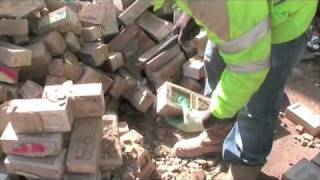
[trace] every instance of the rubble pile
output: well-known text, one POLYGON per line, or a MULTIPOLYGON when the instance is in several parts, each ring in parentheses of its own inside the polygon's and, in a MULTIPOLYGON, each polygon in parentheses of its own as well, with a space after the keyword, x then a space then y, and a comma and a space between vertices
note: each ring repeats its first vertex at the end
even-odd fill
POLYGON ((20 175, 29 178, 52 179, 99 179, 108 174, 114 178, 131 179, 147 179, 155 175, 157 170, 153 152, 144 147, 143 138, 138 132, 129 128, 125 121, 119 120, 119 107, 123 103, 131 105, 136 113, 145 114, 156 111, 156 90, 167 81, 171 82, 200 93, 203 88, 204 66, 193 43, 203 49, 206 41, 205 36, 200 36, 191 43, 181 45, 177 44, 177 36, 172 33, 173 23, 179 14, 167 3, 159 12, 152 12, 153 1, 149 0, 96 0, 92 1, 78 0, 28 0, 20 1, 2 0, 0 4, 0 119, 1 142, 2 150, 6 157, 4 161, 6 173, 20 175))

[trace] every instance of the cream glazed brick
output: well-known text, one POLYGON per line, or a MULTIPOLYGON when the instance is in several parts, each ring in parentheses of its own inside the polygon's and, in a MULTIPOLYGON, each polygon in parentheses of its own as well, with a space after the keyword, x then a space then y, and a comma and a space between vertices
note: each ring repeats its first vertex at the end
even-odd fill
POLYGON ((63 139, 63 133, 51 133, 29 134, 17 134, 13 128, 11 123, 9 122, 0 139, 3 152, 10 155, 17 155, 31 157, 43 157, 53 155, 58 155, 62 151, 63 139))
POLYGON ((55 132, 66 132, 71 131, 73 121, 73 117, 71 113, 70 109, 65 96, 60 96, 56 97, 51 97, 51 100, 47 99, 18 99, 9 101, 6 105, 5 109, 5 113, 7 117, 11 122, 13 127, 17 133, 32 133, 55 132))

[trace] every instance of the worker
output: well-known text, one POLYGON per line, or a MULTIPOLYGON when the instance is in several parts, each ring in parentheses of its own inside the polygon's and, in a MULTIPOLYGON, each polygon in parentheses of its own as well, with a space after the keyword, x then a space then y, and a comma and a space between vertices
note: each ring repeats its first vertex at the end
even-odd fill
MULTIPOLYGON (((317 9, 317 0, 298 1, 290 0, 175 0, 176 6, 184 12, 175 24, 174 31, 179 34, 179 42, 182 43, 193 38, 197 33, 197 26, 201 26, 207 33, 209 39, 204 56, 206 75, 205 95, 211 96, 210 110, 202 111, 191 110, 185 117, 193 119, 184 122, 184 126, 190 131, 195 130, 201 126, 204 130, 199 136, 176 143, 172 151, 176 156, 190 158, 205 155, 211 155, 222 152, 223 159, 231 164, 229 170, 224 179, 253 180, 259 175, 262 167, 266 162, 266 158, 271 151, 275 128, 279 113, 285 84, 293 66, 297 63, 299 53, 306 41, 304 33, 310 24, 317 9)), ((165 0, 155 0, 155 9, 161 7, 165 0)))

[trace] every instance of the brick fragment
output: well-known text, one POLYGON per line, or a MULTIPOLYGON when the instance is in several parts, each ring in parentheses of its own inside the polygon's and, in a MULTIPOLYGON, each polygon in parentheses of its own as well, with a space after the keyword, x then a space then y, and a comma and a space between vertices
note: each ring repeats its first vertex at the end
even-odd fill
POLYGON ((173 117, 182 115, 182 108, 178 103, 178 99, 182 97, 185 97, 189 102, 192 109, 201 110, 205 110, 209 108, 210 102, 210 98, 208 98, 182 87, 169 82, 165 82, 157 91, 157 112, 159 115, 166 116, 173 116, 173 117))
POLYGON ((122 23, 127 26, 131 24, 144 12, 150 7, 151 7, 153 2, 150 0, 137 0, 132 4, 125 10, 119 15, 119 18, 122 23))
POLYGON ((106 61, 105 61, 103 65, 103 69, 107 72, 114 72, 121 67, 125 66, 124 65, 124 61, 122 53, 118 52, 111 52, 108 57, 106 61))
POLYGON ((70 31, 72 31, 77 34, 81 33, 81 24, 78 19, 77 15, 74 11, 67 7, 63 7, 61 8, 56 10, 41 18, 37 25, 37 28, 36 33, 42 34, 51 30, 56 30, 62 33, 70 31))
POLYGON ((89 27, 83 27, 82 30, 82 35, 85 42, 91 42, 96 41, 101 38, 102 34, 102 31, 101 26, 91 26, 89 27))
POLYGON ((36 42, 25 47, 32 51, 32 56, 31 65, 29 66, 25 66, 20 68, 20 77, 19 75, 20 80, 35 79, 41 79, 45 78, 48 72, 48 65, 52 58, 46 47, 43 42, 36 42))
POLYGON ((183 75, 186 77, 188 77, 199 80, 203 79, 203 78, 205 74, 204 66, 204 62, 202 61, 200 57, 192 57, 194 58, 190 58, 183 66, 183 75))
POLYGON ((118 116, 115 114, 108 114, 108 113, 102 117, 103 127, 103 131, 102 146, 101 150, 100 167, 105 170, 108 169, 114 169, 118 168, 123 165, 122 155, 119 136, 118 121, 118 116))
POLYGON ((57 85, 62 84, 67 81, 69 80, 65 78, 67 77, 61 76, 57 76, 47 75, 46 78, 45 85, 57 85))
POLYGON ((51 96, 57 96, 60 94, 65 94, 68 98, 68 103, 74 118, 77 119, 81 118, 94 117, 98 117, 104 115, 105 111, 105 105, 104 94, 101 83, 95 83, 91 84, 78 84, 72 85, 65 87, 64 85, 50 86, 45 86, 42 97, 47 98, 51 96))
POLYGON ((0 82, 2 82, 12 84, 17 84, 17 83, 19 79, 19 70, 17 68, 13 68, 6 66, 0 64, 0 82))
POLYGON ((110 89, 109 94, 113 97, 117 99, 125 93, 125 91, 127 91, 129 87, 128 86, 127 82, 128 82, 125 78, 119 75, 116 75, 113 79, 113 83, 110 89))
POLYGON ((84 69, 82 65, 79 61, 76 55, 68 51, 67 50, 64 54, 64 74, 65 75, 67 79, 69 79, 73 81, 78 81, 82 75, 84 71, 84 69))
POLYGON ((197 80, 190 78, 184 77, 181 81, 179 85, 190 90, 195 92, 200 93, 202 89, 200 84, 197 80))
POLYGON ((64 38, 68 49, 73 52, 75 52, 79 51, 81 47, 79 39, 73 32, 69 31, 70 32, 67 32, 64 38))
POLYGON ((146 11, 137 18, 136 23, 143 29, 154 39, 159 42, 169 35, 172 31, 173 27, 173 24, 172 23, 162 19, 152 13, 148 11, 146 11))
POLYGON ((63 146, 63 137, 62 133, 58 133, 36 134, 17 134, 13 128, 11 123, 9 122, 0 139, 3 152, 10 155, 18 155, 30 157, 43 157, 53 155, 58 155, 62 150, 63 146))
POLYGON ((68 103, 64 100, 58 100, 63 98, 66 99, 66 97, 51 97, 51 100, 45 99, 18 99, 9 101, 2 109, 6 109, 5 113, 7 117, 11 122, 14 129, 16 133, 31 133, 54 132, 67 132, 71 130, 73 119, 72 115, 70 111, 68 103))
POLYGON ((51 55, 54 56, 58 56, 63 54, 67 46, 61 34, 56 31, 52 31, 50 32, 45 34, 41 39, 43 41, 51 55))
MULTIPOLYGON (((181 53, 181 51, 179 45, 176 45, 171 48, 160 53, 154 57, 149 60, 146 64, 145 70, 147 74, 151 74, 153 72, 160 70, 164 65, 168 64, 170 60, 171 60, 175 57, 181 53)), ((142 55, 141 57, 143 57, 142 55)), ((140 61, 140 58, 139 59, 140 61)))
POLYGON ((142 112, 146 112, 153 104, 155 100, 155 96, 154 95, 150 90, 145 87, 139 86, 139 85, 134 89, 132 90, 131 95, 126 95, 125 97, 138 111, 142 112))
POLYGON ((112 85, 113 84, 113 80, 111 78, 104 74, 100 71, 94 69, 90 67, 86 66, 85 69, 85 70, 79 81, 76 82, 79 84, 96 83, 102 83, 103 89, 105 93, 107 92, 112 85))
POLYGON ((320 115, 315 113, 311 109, 304 105, 300 103, 296 103, 294 104, 293 104, 288 107, 287 108, 286 114, 286 118, 290 120, 296 124, 302 125, 305 129, 308 132, 312 135, 315 136, 320 133, 320 115))
POLYGON ((30 42, 30 37, 27 35, 23 35, 21 36, 13 36, 12 39, 13 43, 19 45, 24 45, 30 42))
POLYGON ((15 17, 19 18, 24 17, 32 13, 33 12, 42 8, 46 5, 43 0, 29 0, 17 1, 7 0, 3 0, 1 1, 0 2, 0 16, 3 17, 15 17))
POLYGON ((94 4, 87 4, 85 5, 84 5, 78 14, 79 20, 82 22, 84 22, 99 25, 103 24, 104 17, 105 13, 105 8, 102 6, 94 4))
POLYGON ((124 29, 114 38, 112 40, 109 44, 110 48, 110 51, 115 52, 120 52, 140 31, 140 27, 135 24, 131 24, 131 25, 124 29))
POLYGON ((9 173, 16 174, 23 172, 22 176, 23 175, 29 174, 32 176, 41 177, 41 179, 60 179, 62 178, 65 167, 64 163, 65 161, 66 150, 64 149, 58 156, 39 158, 34 158, 18 156, 16 156, 8 155, 4 162, 6 168, 9 173))
POLYGON ((104 19, 102 25, 101 23, 102 29, 102 34, 104 37, 108 37, 119 33, 119 27, 117 19, 116 9, 114 5, 111 1, 98 0, 95 2, 99 5, 104 7, 105 9, 104 19))
POLYGON ((29 34, 28 21, 29 20, 23 19, 1 19, 0 22, 0 35, 18 36, 24 36, 29 34))
POLYGON ((299 125, 298 124, 295 128, 296 131, 300 134, 302 134, 304 130, 303 126, 299 125))
POLYGON ((97 171, 97 167, 101 141, 102 133, 102 122, 101 118, 92 118, 90 119, 78 119, 74 125, 74 129, 72 133, 71 140, 67 157, 66 165, 69 172, 80 173, 94 173, 97 171))
POLYGON ((27 66, 31 65, 31 62, 32 54, 31 50, 14 45, 9 43, 1 42, 0 43, 0 63, 10 67, 16 67, 27 66))
POLYGON ((61 77, 64 75, 64 64, 63 59, 57 58, 55 59, 54 59, 49 63, 48 70, 48 74, 52 76, 56 76, 61 77))
POLYGON ((283 180, 297 180, 297 179, 301 180, 314 179, 318 179, 314 177, 320 177, 320 168, 318 167, 314 164, 308 161, 308 160, 304 158, 301 160, 287 171, 287 172, 284 173, 282 177, 283 180))
POLYGON ((100 66, 104 63, 108 56, 109 50, 108 51, 108 47, 106 44, 98 43, 87 43, 80 49, 79 54, 79 58, 85 63, 94 66, 100 66))
POLYGON ((38 84, 37 83, 30 80, 27 80, 18 90, 18 94, 24 99, 41 98, 43 90, 43 87, 38 84))

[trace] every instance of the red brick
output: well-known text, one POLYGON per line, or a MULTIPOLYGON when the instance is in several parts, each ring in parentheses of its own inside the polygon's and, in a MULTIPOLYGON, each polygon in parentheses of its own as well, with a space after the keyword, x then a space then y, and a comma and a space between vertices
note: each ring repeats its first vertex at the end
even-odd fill
POLYGON ((85 42, 91 42, 96 41, 101 38, 102 34, 102 31, 101 26, 91 26, 89 27, 83 27, 82 30, 82 36, 85 42))
POLYGON ((180 47, 177 45, 175 45, 175 46, 158 54, 158 55, 149 60, 146 64, 146 68, 145 69, 147 74, 149 74, 151 73, 159 70, 171 60, 175 57, 181 53, 180 47))
POLYGON ((84 72, 84 69, 82 65, 79 61, 77 57, 77 56, 72 53, 68 51, 67 50, 64 54, 64 74, 66 77, 67 78, 73 81, 78 81, 84 72))
POLYGON ((195 92, 200 93, 202 89, 200 84, 197 80, 190 78, 184 77, 180 83, 179 85, 190 90, 195 92))
POLYGON ((103 131, 102 146, 101 150, 100 167, 105 170, 108 169, 114 169, 118 168, 123 165, 122 155, 119 136, 118 121, 118 116, 114 114, 108 114, 108 113, 102 117, 103 127, 103 131))
POLYGON ((43 157, 47 156, 58 155, 62 150, 63 141, 63 137, 62 133, 34 134, 17 134, 9 122, 0 139, 3 152, 10 155, 18 155, 30 157, 43 157))
POLYGON ((103 22, 105 15, 105 9, 103 6, 92 4, 87 4, 85 5, 84 5, 78 14, 79 20, 82 22, 84 22, 99 25, 103 24, 103 22))
POLYGON ((19 70, 17 68, 13 68, 6 66, 0 64, 0 82, 3 82, 11 84, 17 84, 17 83, 19 79, 19 70))
POLYGON ((17 46, 9 43, 1 42, 0 43, 0 63, 1 63, 7 66, 14 67, 28 66, 31 65, 32 52, 28 49, 17 46))
POLYGON ((173 24, 160 18, 152 13, 148 11, 146 11, 138 17, 136 21, 137 24, 143 29, 154 39, 159 42, 169 35, 172 32, 173 28, 173 24))
POLYGON ((0 1, 0 16, 3 17, 15 17, 19 18, 24 17, 41 8, 45 7, 45 4, 43 0, 31 0, 17 1, 7 0, 4 0, 0 1))
POLYGON ((133 90, 132 89, 132 94, 130 95, 125 96, 125 97, 138 111, 142 112, 146 112, 153 104, 155 100, 155 97, 152 92, 148 89, 144 87, 138 86, 133 90))
POLYGON ((119 15, 119 18, 122 23, 127 26, 131 24, 145 11, 150 7, 152 6, 153 1, 149 0, 137 0, 132 4, 125 10, 119 15))
POLYGON ((173 84, 169 82, 167 82, 161 86, 157 91, 157 112, 159 115, 166 116, 173 116, 173 117, 182 115, 182 108, 178 103, 178 98, 181 97, 185 97, 190 103, 190 105, 192 109, 201 110, 205 110, 209 108, 210 102, 210 98, 205 97, 180 86, 173 84))
POLYGON ((32 81, 28 80, 18 89, 18 92, 23 99, 25 99, 40 98, 42 96, 43 88, 43 87, 36 83, 32 81))
POLYGON ((61 34, 56 31, 52 31, 44 35, 41 39, 43 41, 51 55, 54 56, 58 56, 63 54, 67 46, 61 34))
POLYGON ((117 99, 126 91, 128 87, 126 83, 126 80, 122 77, 118 75, 116 75, 113 79, 113 83, 110 89, 109 94, 113 97, 117 99))
POLYGON ((64 66, 63 59, 61 59, 55 58, 57 59, 53 59, 49 64, 48 69, 48 74, 54 76, 62 77, 64 74, 64 66))
POLYGON ((78 19, 77 15, 74 11, 67 7, 63 7, 61 8, 56 10, 41 18, 38 23, 37 26, 37 30, 36 32, 41 34, 47 32, 51 30, 57 30, 62 33, 70 31, 72 31, 77 34, 79 34, 81 30, 81 24, 78 19))
POLYGON ((115 52, 120 52, 135 36, 140 32, 140 28, 135 24, 132 24, 123 30, 114 38, 112 40, 109 44, 110 48, 110 51, 115 52))
POLYGON ((45 99, 28 99, 24 100, 20 99, 14 100, 9 101, 3 108, 8 108, 5 112, 6 116, 11 122, 13 127, 17 133, 31 133, 54 132, 67 132, 71 130, 73 119, 72 115, 69 109, 69 105, 67 104, 66 100, 58 100, 64 97, 54 97, 57 99, 51 98, 51 100, 45 99))
POLYGON ((67 47, 70 51, 75 52, 79 51, 81 47, 79 39, 73 32, 70 31, 68 32, 67 33, 64 38, 65 38, 65 40, 67 47))
POLYGON ((85 63, 94 66, 100 66, 104 63, 108 56, 109 50, 108 51, 108 47, 106 44, 98 43, 87 43, 80 49, 79 54, 79 58, 85 63))
POLYGON ((320 125, 319 114, 317 114, 309 108, 306 106, 300 103, 296 103, 292 105, 291 104, 288 108, 287 106, 286 118, 290 120, 296 124, 302 125, 307 132, 314 136, 318 135, 320 132, 320 125))
POLYGON ((113 83, 113 80, 102 72, 94 69, 90 67, 86 66, 85 69, 85 70, 79 81, 76 83, 80 84, 95 83, 102 83, 103 89, 105 93, 110 89, 113 83))
POLYGON ((68 103, 74 118, 77 119, 81 118, 94 117, 98 117, 104 115, 105 111, 105 105, 104 94, 101 83, 95 83, 91 84, 78 84, 72 85, 65 87, 64 85, 56 86, 46 86, 43 93, 42 97, 47 98, 51 96, 57 96, 60 94, 65 94, 68 98, 68 103))
POLYGON ((58 156, 39 158, 34 158, 18 156, 13 156, 11 155, 7 156, 4 162, 6 168, 9 173, 16 174, 20 172, 22 172, 26 174, 32 174, 30 175, 41 177, 41 179, 61 179, 63 175, 65 168, 65 163, 64 165, 65 160, 66 150, 64 149, 58 156))
POLYGON ((103 23, 101 24, 102 28, 102 34, 105 38, 106 37, 120 33, 119 32, 119 27, 117 19, 116 9, 114 5, 111 1, 100 0, 96 0, 96 3, 99 5, 103 6, 105 9, 105 13, 103 23))
POLYGON ((102 135, 102 122, 101 118, 81 119, 76 120, 74 125, 74 129, 72 133, 71 140, 67 157, 66 165, 69 172, 78 173, 94 173, 97 171, 97 167, 101 141, 102 135))
POLYGON ((205 74, 204 65, 204 61, 203 63, 202 58, 198 57, 192 57, 194 58, 190 58, 183 66, 183 73, 185 77, 188 77, 199 80, 203 79, 203 78, 205 74))
POLYGON ((18 36, 22 36, 27 35, 29 34, 28 21, 29 20, 23 19, 1 19, 0 22, 0 35, 18 36))
POLYGON ((114 72, 121 67, 124 66, 124 61, 122 53, 118 52, 114 52, 110 53, 107 59, 104 63, 103 66, 103 70, 107 71, 108 72, 114 72))

